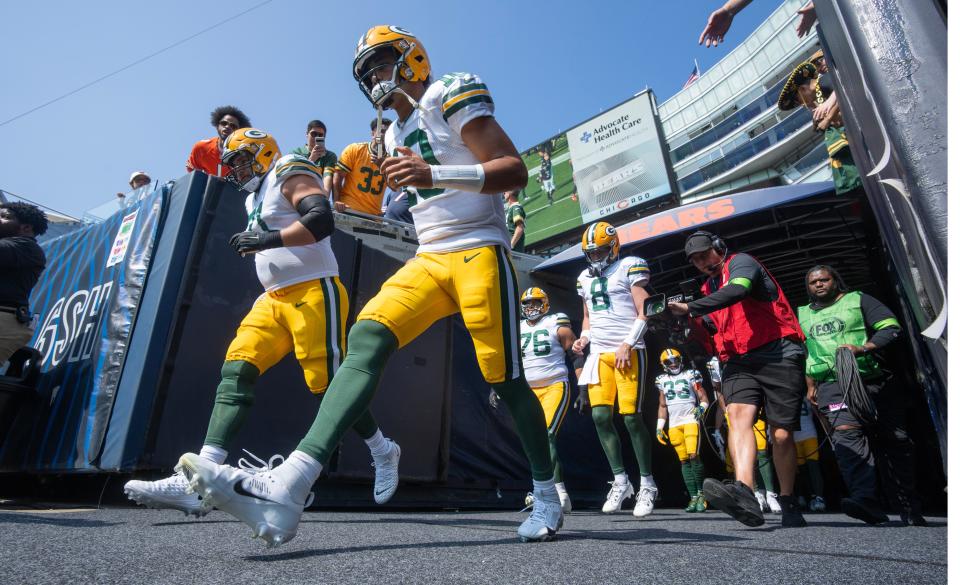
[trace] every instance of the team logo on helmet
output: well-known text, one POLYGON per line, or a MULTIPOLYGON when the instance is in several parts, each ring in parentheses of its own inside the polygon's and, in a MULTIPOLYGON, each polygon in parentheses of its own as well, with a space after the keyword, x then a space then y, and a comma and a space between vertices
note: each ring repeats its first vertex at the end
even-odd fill
POLYGON ((661 365, 665 371, 672 375, 679 374, 682 370, 683 364, 681 355, 679 351, 673 348, 668 348, 661 353, 660 358, 661 365))
POLYGON ((620 244, 616 228, 607 222, 597 222, 590 225, 584 233, 582 239, 582 251, 590 265, 590 272, 595 276, 600 276, 605 268, 616 261, 619 254, 620 244))

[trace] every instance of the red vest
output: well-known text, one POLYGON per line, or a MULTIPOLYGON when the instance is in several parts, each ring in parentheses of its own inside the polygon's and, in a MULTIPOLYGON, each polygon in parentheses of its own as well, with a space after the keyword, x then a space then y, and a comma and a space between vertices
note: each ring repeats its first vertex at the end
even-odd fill
MULTIPOLYGON (((720 360, 724 362, 734 355, 741 355, 768 343, 783 338, 792 339, 802 344, 805 339, 794 312, 788 303, 780 286, 765 267, 761 264, 761 268, 771 279, 777 287, 778 297, 773 301, 762 301, 749 296, 731 306, 710 313, 710 317, 716 325, 718 332, 714 336, 714 343, 720 360)), ((729 278, 729 264, 737 254, 731 254, 723 264, 720 287, 727 285, 729 278)), ((703 284, 701 289, 704 295, 710 295, 709 280, 703 284)), ((754 283, 755 287, 763 283, 754 283)))

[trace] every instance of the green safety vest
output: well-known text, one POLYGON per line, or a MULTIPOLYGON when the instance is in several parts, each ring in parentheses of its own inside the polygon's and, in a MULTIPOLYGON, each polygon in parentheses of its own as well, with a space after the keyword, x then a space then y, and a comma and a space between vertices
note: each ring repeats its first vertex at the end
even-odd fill
MULTIPOLYGON (((835 364, 835 353, 839 345, 846 344, 862 346, 869 340, 863 314, 860 307, 861 292, 848 292, 830 306, 817 310, 812 309, 810 305, 800 307, 798 313, 800 325, 806 337, 806 346, 808 353, 806 364, 806 375, 819 382, 836 381, 835 364)), ((856 358, 861 377, 866 380, 882 377, 883 373, 877 360, 871 354, 864 354, 856 358)), ((883 322, 879 328, 889 325, 883 322)))

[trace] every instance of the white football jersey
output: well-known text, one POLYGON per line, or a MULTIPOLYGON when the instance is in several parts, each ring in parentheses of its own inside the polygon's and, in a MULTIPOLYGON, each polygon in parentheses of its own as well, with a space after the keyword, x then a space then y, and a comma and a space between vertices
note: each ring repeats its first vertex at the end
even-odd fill
MULTIPOLYGON (((332 250, 329 236, 315 243, 303 246, 274 248, 256 252, 255 261, 258 277, 267 292, 310 280, 338 276, 338 265, 332 250)), ((285 155, 278 160, 264 178, 257 192, 249 195, 246 200, 246 208, 248 215, 247 230, 280 230, 299 220, 301 215, 281 192, 282 183, 291 176, 306 175, 317 179, 318 186, 322 186, 322 171, 308 159, 297 155, 285 155)))
MULTIPOLYGON (((630 288, 635 284, 644 285, 649 281, 650 272, 645 260, 630 255, 619 259, 605 268, 599 277, 591 276, 589 269, 584 270, 577 279, 577 292, 586 304, 588 312, 592 351, 600 353, 615 352, 629 334, 638 313, 630 288)), ((634 347, 639 349, 645 347, 642 338, 634 347)))
MULTIPOLYGON (((420 109, 414 110, 406 120, 394 122, 387 130, 385 141, 388 152, 395 154, 397 145, 408 146, 431 165, 473 165, 481 163, 463 142, 460 132, 467 123, 478 117, 493 116, 494 106, 490 93, 479 77, 466 73, 454 73, 442 77, 429 86, 420 101, 420 109)), ((410 208, 422 252, 448 252, 490 245, 500 245, 509 248, 509 236, 506 228, 503 204, 500 196, 452 189, 419 189, 407 188, 411 202, 410 208)))
POLYGON ((695 422, 694 409, 698 405, 699 399, 694 388, 702 384, 702 378, 698 370, 692 369, 686 369, 675 375, 665 373, 658 376, 655 380, 655 384, 659 391, 664 395, 668 410, 668 428, 671 428, 695 422))
POLYGON ((564 358, 565 353, 559 339, 557 332, 560 327, 571 327, 571 321, 564 313, 555 313, 544 316, 531 325, 527 319, 522 319, 520 328, 522 360, 525 376, 531 387, 540 388, 562 381, 566 381, 569 375, 564 358))
POLYGON ((800 419, 801 429, 798 431, 794 431, 794 440, 799 441, 818 437, 814 419, 814 415, 811 406, 805 398, 801 403, 801 410, 800 419))

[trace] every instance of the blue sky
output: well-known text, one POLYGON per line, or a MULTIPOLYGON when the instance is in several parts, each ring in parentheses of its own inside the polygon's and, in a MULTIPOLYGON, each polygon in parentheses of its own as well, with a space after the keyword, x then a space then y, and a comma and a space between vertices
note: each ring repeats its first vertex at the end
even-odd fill
MULTIPOLYGON (((208 114, 216 105, 235 104, 260 128, 276 136, 284 153, 303 143, 306 121, 320 117, 329 127, 327 146, 338 152, 347 144, 365 139, 374 112, 353 81, 351 66, 356 40, 372 24, 397 24, 419 35, 430 56, 434 72, 467 71, 480 75, 492 90, 499 120, 521 150, 590 117, 649 86, 662 102, 681 88, 697 59, 703 72, 744 39, 778 4, 758 1, 739 15, 720 49, 707 49, 696 44, 707 17, 723 0, 552 2, 376 2, 365 0, 337 3, 273 0, 243 16, 53 104, 0 127, 0 188, 76 216, 127 189, 126 181, 133 170, 146 170, 154 179, 176 179, 185 173, 184 164, 193 142, 215 135, 208 114)), ((81 3, 56 0, 49 3, 9 3, 4 8, 3 89, 0 93, 0 123, 263 2, 246 0, 228 3, 170 0, 160 3, 102 1, 81 3)))

